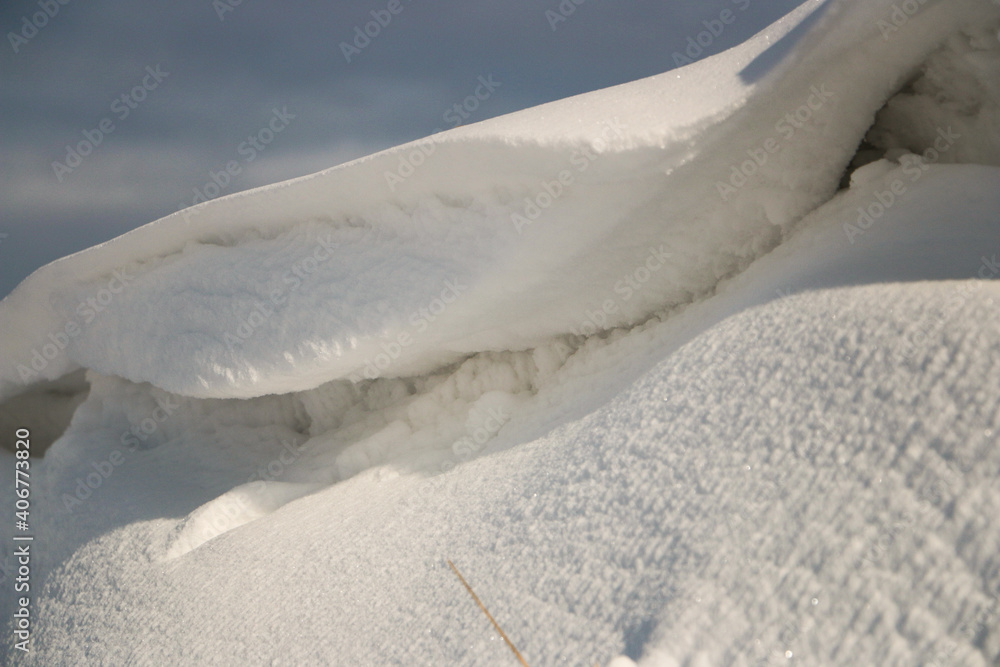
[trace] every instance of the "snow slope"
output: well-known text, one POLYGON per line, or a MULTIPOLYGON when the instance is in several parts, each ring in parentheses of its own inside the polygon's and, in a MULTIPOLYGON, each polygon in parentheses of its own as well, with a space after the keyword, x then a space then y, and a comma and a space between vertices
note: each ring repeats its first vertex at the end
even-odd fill
POLYGON ((701 665, 730 664, 995 664, 1000 658, 1000 367, 999 287, 1000 221, 1000 7, 986 2, 931 3, 900 19, 892 2, 810 2, 738 49, 678 71, 453 131, 302 179, 210 202, 43 268, 0 304, 4 341, 0 394, 49 423, 72 410, 72 423, 35 467, 38 547, 33 653, 7 652, 26 664, 502 664, 513 660, 445 563, 455 561, 531 664, 701 665))
MULTIPOLYGON (((121 664, 138 655, 140 664, 243 664, 272 659, 281 664, 515 664, 443 561, 456 561, 531 664, 594 664, 620 653, 673 656, 656 664, 773 664, 788 650, 806 664, 926 665, 935 654, 949 658, 940 664, 990 665, 1000 653, 996 621, 1000 582, 997 565, 1000 506, 996 489, 999 337, 992 284, 939 325, 958 283, 856 287, 793 297, 735 316, 660 363, 599 410, 519 447, 429 479, 375 471, 318 493, 174 560, 163 560, 160 544, 181 510, 179 499, 165 507, 127 481, 105 489, 91 511, 117 509, 129 523, 90 540, 51 576, 60 585, 42 599, 35 664, 121 664), (914 326, 932 333, 902 364, 891 353, 914 326), (145 507, 137 513, 118 493, 145 507)), ((189 490, 191 481, 170 452, 157 452, 157 461, 136 459, 128 473, 189 490)))

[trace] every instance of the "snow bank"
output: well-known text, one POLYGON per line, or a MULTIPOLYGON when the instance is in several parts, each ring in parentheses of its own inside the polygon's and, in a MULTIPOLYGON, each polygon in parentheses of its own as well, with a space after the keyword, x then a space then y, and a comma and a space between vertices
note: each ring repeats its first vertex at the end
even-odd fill
POLYGON ((560 334, 637 323, 664 309, 696 300, 777 244, 797 220, 831 196, 878 110, 947 37, 955 43, 918 88, 935 96, 935 114, 914 115, 914 103, 891 106, 885 116, 899 131, 879 134, 883 144, 922 151, 938 137, 930 123, 959 130, 955 158, 994 151, 996 136, 972 131, 995 124, 996 41, 984 38, 999 9, 989 3, 969 1, 927 5, 891 34, 881 25, 893 15, 892 3, 833 3, 816 25, 769 75, 749 84, 740 74, 818 6, 810 2, 759 36, 729 52, 674 72, 448 132, 314 175, 202 204, 39 270, 0 304, 6 360, 0 367, 0 396, 12 396, 37 379, 54 379, 80 366, 196 397, 247 397, 306 389, 336 378, 419 375, 483 350, 531 349, 560 334), (932 84, 957 67, 971 83, 932 84), (593 294, 606 295, 610 308, 593 311, 593 294), (971 105, 983 110, 973 119, 966 114, 971 105), (502 311, 503 327, 491 324, 502 311))
POLYGON ((847 234, 859 213, 907 172, 875 163, 859 172, 855 185, 803 221, 797 234, 704 301, 635 329, 523 352, 485 353, 429 376, 354 384, 338 380, 304 392, 246 400, 189 398, 91 373, 92 389, 69 431, 46 455, 47 492, 37 512, 47 518, 46 560, 54 568, 38 611, 45 624, 34 659, 78 663, 127 661, 246 662, 268 653, 298 664, 338 657, 358 663, 497 664, 506 656, 443 562, 456 560, 533 664, 605 662, 620 652, 650 664, 768 664, 789 650, 810 664, 908 664, 931 655, 983 666, 1000 652, 1000 641, 989 622, 1000 586, 995 569, 999 424, 997 287, 995 246, 1000 235, 1000 169, 935 165, 860 237, 847 234), (135 634, 136 618, 148 619, 155 632, 135 634), (87 476, 110 470, 96 485, 87 476))
POLYGON ((918 3, 910 14, 887 1, 810 3, 738 49, 678 71, 461 129, 301 179, 210 202, 43 268, 0 304, 4 341, 0 396, 43 420, 73 414, 65 432, 35 466, 39 541, 34 649, 25 664, 317 664, 499 664, 510 657, 445 563, 454 560, 531 664, 749 665, 754 664, 989 664, 1000 658, 999 431, 1000 168, 996 166, 1000 8, 985 2, 918 3))
MULTIPOLYGON (((592 413, 515 447, 427 479, 379 468, 300 500, 169 561, 169 544, 177 516, 213 493, 192 484, 191 471, 202 469, 195 455, 169 443, 127 462, 84 506, 54 525, 68 534, 78 530, 82 510, 102 527, 49 576, 59 586, 42 597, 36 663, 123 663, 131 656, 146 662, 237 664, 272 656, 296 665, 335 660, 354 664, 501 664, 509 657, 443 561, 454 559, 532 664, 605 662, 618 653, 669 655, 679 664, 770 664, 788 651, 807 664, 915 664, 939 655, 957 664, 986 665, 1000 653, 995 617, 1000 581, 995 567, 1000 499, 996 487, 1000 333, 997 284, 952 282, 845 288, 793 296, 730 317, 664 359, 592 413)), ((68 451, 95 446, 93 432, 69 433, 56 447, 68 451)), ((623 339, 599 364, 646 354, 623 339)), ((65 466, 52 483, 66 489, 83 465, 65 466)), ((607 371, 577 382, 607 383, 607 371)))

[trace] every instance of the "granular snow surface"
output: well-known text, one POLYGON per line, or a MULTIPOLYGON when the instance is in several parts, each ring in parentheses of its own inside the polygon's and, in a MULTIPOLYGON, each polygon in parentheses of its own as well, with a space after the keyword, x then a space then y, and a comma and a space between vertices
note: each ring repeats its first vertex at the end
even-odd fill
MULTIPOLYGON (((2 637, 8 661, 17 664, 289 664, 503 665, 517 661, 449 567, 454 562, 530 665, 1000 665, 1000 141, 1000 5, 982 0, 922 4, 909 14, 887 0, 806 3, 734 50, 658 76, 440 134, 304 178, 208 202, 42 268, 0 303, 0 426, 30 425, 45 458, 32 459, 34 542, 31 652, 18 651, 13 625, 2 637)), ((8 579, 0 607, 6 622, 15 606, 8 579)), ((13 575, 12 540, 4 533, 5 574, 13 575)))

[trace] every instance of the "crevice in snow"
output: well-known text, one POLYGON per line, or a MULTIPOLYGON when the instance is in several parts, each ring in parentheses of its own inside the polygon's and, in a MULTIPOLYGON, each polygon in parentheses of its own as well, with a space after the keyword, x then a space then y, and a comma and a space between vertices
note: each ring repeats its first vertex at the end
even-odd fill
POLYGON ((1000 165, 1000 43, 997 39, 997 25, 990 25, 971 32, 963 32, 953 36, 923 64, 904 89, 894 96, 877 115, 875 124, 867 138, 874 145, 886 150, 900 149, 919 154, 937 147, 940 162, 994 165, 1000 165), (946 150, 939 150, 946 143, 950 144, 946 150))
MULTIPOLYGON (((480 455, 517 411, 558 371, 577 348, 573 340, 559 339, 549 345, 526 351, 483 352, 427 375, 407 378, 381 378, 354 383, 347 380, 330 381, 312 390, 252 400, 262 404, 284 400, 286 419, 296 414, 303 437, 273 448, 272 462, 251 473, 245 482, 199 508, 176 526, 163 549, 167 558, 176 558, 214 537, 275 510, 293 500, 377 467, 388 465, 413 471, 440 472, 480 455)), ((199 412, 199 399, 176 399, 199 412)), ((192 436, 175 427, 171 430, 184 439, 192 436)), ((286 421, 283 427, 294 428, 292 421, 286 421)), ((119 387, 132 384, 118 379, 119 387)), ((214 428, 217 436, 230 437, 214 428)))
POLYGON ((838 191, 842 191, 847 189, 851 186, 853 177, 856 172, 866 166, 885 158, 886 151, 871 143, 866 138, 861 140, 849 164, 841 178, 838 191))
POLYGON ((954 35, 926 60, 875 115, 875 120, 860 143, 841 180, 840 189, 849 188, 853 172, 883 158, 899 163, 901 156, 910 154, 921 157, 927 163, 1000 165, 1000 41, 997 36, 997 25, 988 25, 973 31, 964 31, 954 35))
MULTIPOLYGON (((31 435, 30 456, 40 457, 68 428, 77 407, 86 399, 90 387, 85 378, 85 373, 82 369, 55 380, 40 382, 31 386, 27 391, 0 404, 0 432, 12 435, 19 429, 28 429, 31 435)), ((14 440, 10 437, 0 438, 4 447, 13 451, 14 440)))

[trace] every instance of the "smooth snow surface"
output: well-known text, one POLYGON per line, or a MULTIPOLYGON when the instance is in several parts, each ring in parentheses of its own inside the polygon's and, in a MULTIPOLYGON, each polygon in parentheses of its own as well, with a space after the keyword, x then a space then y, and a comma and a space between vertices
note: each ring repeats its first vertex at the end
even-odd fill
POLYGON ((734 51, 658 76, 452 131, 311 176, 209 202, 40 269, 1 303, 0 426, 31 424, 41 440, 58 439, 33 466, 37 546, 32 653, 7 652, 23 664, 514 664, 514 659, 445 563, 453 559, 531 665, 988 665, 1000 662, 1000 109, 1000 6, 986 1, 893 4, 844 0, 808 3, 734 51))

